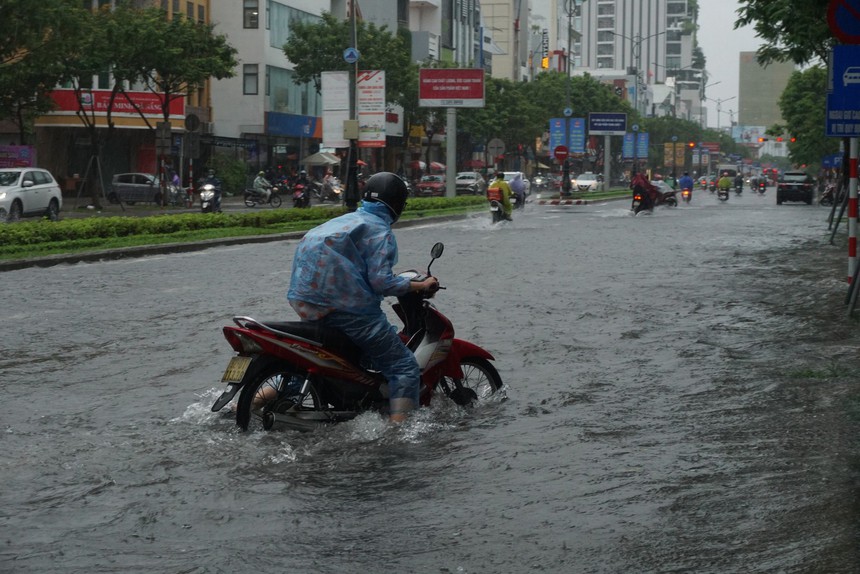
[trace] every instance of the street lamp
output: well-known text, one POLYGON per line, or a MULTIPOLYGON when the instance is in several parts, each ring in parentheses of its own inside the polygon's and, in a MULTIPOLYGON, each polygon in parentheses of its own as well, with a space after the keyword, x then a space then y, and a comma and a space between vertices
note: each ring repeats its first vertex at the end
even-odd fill
POLYGON ((639 74, 641 67, 641 46, 642 42, 661 35, 667 33, 667 29, 644 37, 637 33, 632 37, 612 31, 607 31, 611 34, 629 40, 632 46, 632 60, 635 64, 634 68, 635 72, 635 81, 636 83, 634 97, 634 108, 638 114, 639 112, 639 74))
POLYGON ((676 145, 678 137, 674 135, 671 137, 672 143, 672 173, 673 183, 677 180, 676 174, 676 145))
POLYGON ((733 96, 729 98, 719 99, 703 98, 708 99, 717 103, 717 125, 716 127, 719 132, 720 126, 720 119, 721 107, 722 103, 736 99, 737 96, 733 96))

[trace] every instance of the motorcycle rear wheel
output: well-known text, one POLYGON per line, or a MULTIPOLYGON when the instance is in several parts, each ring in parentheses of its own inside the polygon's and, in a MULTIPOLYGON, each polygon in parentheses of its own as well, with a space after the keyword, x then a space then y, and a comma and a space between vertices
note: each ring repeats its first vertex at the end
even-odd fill
POLYGON ((464 406, 485 400, 499 390, 502 386, 502 380, 497 370, 488 360, 478 357, 461 358, 460 365, 464 378, 457 380, 444 376, 440 382, 440 387, 446 395, 459 405, 464 406))
POLYGON ((246 194, 244 200, 244 202, 245 206, 250 208, 256 206, 256 202, 251 196, 246 194))
POLYGON ((264 418, 266 413, 271 411, 281 414, 294 407, 300 410, 323 410, 323 405, 313 384, 309 384, 307 393, 303 398, 300 394, 301 382, 306 378, 304 374, 275 365, 264 369, 243 387, 237 403, 236 416, 236 424, 243 430, 259 431, 264 430, 264 418))

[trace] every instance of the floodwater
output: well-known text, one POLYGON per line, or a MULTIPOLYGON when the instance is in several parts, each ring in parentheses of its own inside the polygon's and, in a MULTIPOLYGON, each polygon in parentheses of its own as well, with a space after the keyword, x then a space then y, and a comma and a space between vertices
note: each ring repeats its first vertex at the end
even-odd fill
POLYGON ((696 191, 692 204, 631 218, 626 201, 567 208, 530 205, 509 224, 490 226, 486 215, 398 230, 402 268, 425 268, 433 242, 444 241, 445 253, 431 268, 448 289, 437 294, 436 305, 453 320, 458 336, 488 348, 506 385, 506 400, 490 402, 469 413, 441 400, 396 429, 372 414, 313 433, 239 433, 228 415, 208 410, 221 390, 218 380, 232 353, 219 331, 235 314, 264 319, 294 319, 284 298, 295 241, 223 247, 200 252, 3 272, 1 386, 4 394, 0 467, 0 572, 118 572, 232 573, 236 572, 377 573, 857 572, 858 564, 858 330, 844 303, 848 257, 843 233, 829 246, 825 209, 745 194, 719 205, 713 195, 696 191))

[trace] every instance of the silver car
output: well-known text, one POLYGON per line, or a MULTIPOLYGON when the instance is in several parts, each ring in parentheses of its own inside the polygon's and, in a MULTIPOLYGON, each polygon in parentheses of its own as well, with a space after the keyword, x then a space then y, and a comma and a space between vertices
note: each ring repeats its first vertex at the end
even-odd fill
POLYGON ((0 169, 0 220, 12 222, 24 217, 39 217, 44 216, 54 221, 59 220, 59 212, 62 206, 62 194, 59 185, 49 171, 43 169, 30 167, 0 169))
POLYGON ((131 205, 137 202, 161 203, 161 191, 159 179, 154 175, 143 173, 127 173, 114 175, 112 179, 111 189, 107 198, 110 203, 117 203, 122 202, 131 205))

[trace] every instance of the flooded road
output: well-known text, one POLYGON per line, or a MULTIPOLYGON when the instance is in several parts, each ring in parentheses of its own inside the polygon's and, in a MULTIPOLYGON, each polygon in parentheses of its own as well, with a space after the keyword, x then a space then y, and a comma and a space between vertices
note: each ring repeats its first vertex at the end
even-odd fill
POLYGON ((425 268, 433 242, 444 241, 445 253, 432 269, 445 287, 435 303, 454 323, 458 336, 488 348, 506 385, 507 401, 486 404, 470 414, 441 401, 401 428, 390 428, 375 414, 313 433, 240 434, 229 416, 209 412, 231 351, 219 330, 235 315, 294 320, 285 298, 295 241, 216 248, 200 252, 5 272, 0 276, 8 294, 0 315, 3 345, 0 379, 4 397, 0 475, 0 572, 440 572, 444 573, 603 572, 857 572, 858 562, 857 502, 860 335, 844 304, 847 247, 828 245, 827 210, 744 194, 720 205, 711 194, 697 192, 691 205, 631 218, 626 201, 566 208, 530 205, 510 223, 491 228, 488 216, 398 230, 402 268, 425 268))

